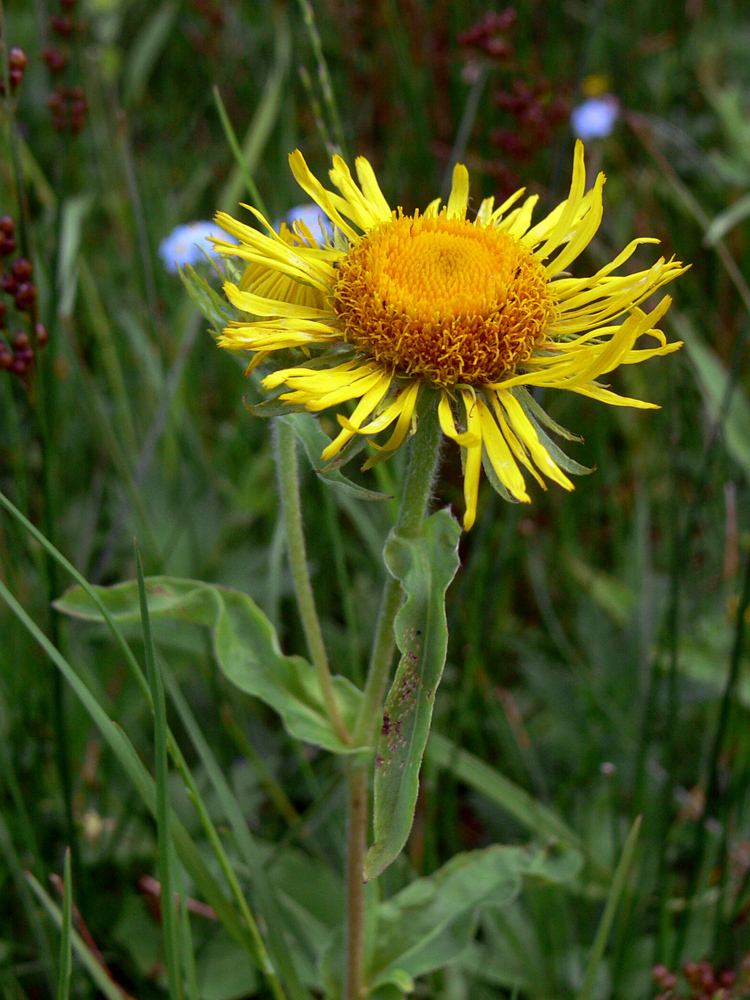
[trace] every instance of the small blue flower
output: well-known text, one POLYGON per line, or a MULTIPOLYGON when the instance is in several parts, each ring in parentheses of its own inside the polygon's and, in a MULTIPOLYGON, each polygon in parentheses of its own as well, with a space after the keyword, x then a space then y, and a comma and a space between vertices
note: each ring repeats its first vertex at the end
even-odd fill
POLYGON ((294 207, 274 223, 274 228, 279 231, 282 221, 286 223, 290 230, 293 229, 294 220, 301 220, 314 237, 320 241, 321 233, 329 240, 333 237, 333 226, 329 218, 316 204, 306 203, 294 207))
POLYGON ((176 274, 179 267, 201 263, 206 259, 204 253, 216 261, 221 260, 220 254, 215 253, 213 245, 209 240, 211 236, 226 241, 235 242, 233 238, 227 235, 214 221, 197 221, 178 226, 160 243, 158 251, 167 272, 176 274))
POLYGON ((604 138, 610 135, 619 113, 619 103, 616 97, 608 94, 597 97, 592 97, 573 110, 571 114, 571 126, 575 135, 583 141, 587 141, 591 139, 604 138))

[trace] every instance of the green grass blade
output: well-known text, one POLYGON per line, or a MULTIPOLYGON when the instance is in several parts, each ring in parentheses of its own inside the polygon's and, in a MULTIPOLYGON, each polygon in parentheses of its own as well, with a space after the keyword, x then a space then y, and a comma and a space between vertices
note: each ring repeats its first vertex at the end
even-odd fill
POLYGON ((309 993, 300 982, 285 938, 284 919, 260 858, 255 843, 236 798, 231 789, 174 678, 167 668, 163 667, 164 679, 181 720, 204 766, 230 825, 239 851, 248 869, 258 897, 260 907, 269 931, 269 950, 293 1000, 309 1000, 309 993))
POLYGON ((155 731, 156 812, 159 850, 158 863, 161 886, 161 909, 164 945, 169 995, 172 1000, 182 1000, 182 988, 178 931, 174 901, 173 855, 169 816, 167 734, 166 709, 162 677, 156 663, 140 550, 136 542, 135 550, 142 628, 148 680, 150 685, 154 710, 155 731))
POLYGON ((176 879, 179 903, 178 916, 180 927, 180 940, 182 964, 184 971, 186 1000, 200 1000, 197 972, 190 921, 190 916, 186 900, 186 896, 180 871, 176 869, 176 879))
POLYGON ((165 0, 149 18, 134 41, 129 57, 125 73, 123 103, 127 108, 136 105, 143 96, 149 78, 163 50, 167 43, 180 7, 178 0, 165 0))
POLYGON ((116 422, 123 440, 126 452, 132 463, 137 449, 137 440, 125 378, 117 347, 117 339, 115 335, 97 283, 85 257, 78 255, 78 279, 82 298, 86 308, 91 330, 95 337, 102 362, 104 372, 111 391, 116 422))
MULTIPOLYGON (((4 872, 10 872, 30 933, 29 946, 33 943, 40 966, 46 980, 50 994, 54 996, 55 980, 53 954, 44 924, 35 905, 27 883, 28 873, 24 872, 23 865, 19 857, 2 813, 0 813, 0 858, 4 863, 4 872)), ((10 891, 10 887, 6 877, 3 889, 7 895, 10 891)))
POLYGON ((604 909, 595 937, 579 1000, 592 1000, 594 993, 598 968, 601 962, 627 878, 633 863, 642 817, 638 815, 629 834, 612 881, 604 909))
MULTIPOLYGON (((67 660, 48 639, 0 580, 0 596, 61 672, 79 698, 120 762, 135 788, 152 815, 156 815, 156 793, 155 784, 123 730, 114 722, 76 673, 67 660)), ((171 818, 174 841, 183 863, 206 900, 214 909, 229 933, 255 957, 256 953, 248 933, 242 925, 235 910, 231 906, 219 885, 209 870, 194 842, 175 815, 171 818)))
POLYGON ((70 981, 72 966, 72 888, 71 855, 70 848, 66 848, 64 859, 64 876, 63 880, 64 890, 61 929, 59 972, 58 989, 57 994, 58 1000, 68 1000, 70 992, 70 981))
MULTIPOLYGON (((220 208, 231 213, 235 210, 241 192, 244 170, 252 176, 278 120, 281 111, 284 83, 288 75, 291 61, 291 35, 287 18, 281 6, 274 9, 276 28, 273 66, 266 80, 261 97, 249 125, 242 144, 241 155, 220 194, 218 204, 220 208)), ((255 207, 262 211, 262 202, 255 207)))
POLYGON ((123 653, 130 668, 143 694, 150 701, 150 689, 146 678, 138 662, 123 635, 96 590, 66 558, 21 512, 4 494, 0 491, 0 506, 4 507, 29 533, 62 568, 67 571, 92 599, 100 611, 116 642, 123 653))
MULTIPOLYGON (((127 995, 121 987, 115 982, 111 978, 77 932, 71 926, 70 931, 70 945, 98 988, 107 1000, 121 1000, 127 995)), ((30 873, 26 873, 26 878, 32 890, 48 914, 57 926, 64 932, 64 926, 65 916, 36 879, 30 873)))
POLYGON ((544 840, 558 840, 569 846, 583 850, 582 840, 552 810, 535 800, 529 793, 469 752, 461 749, 445 736, 433 731, 430 736, 426 752, 428 759, 438 766, 449 770, 454 776, 488 797, 522 824, 534 834, 544 840))
MULTIPOLYGON (((207 867, 199 851, 181 823, 172 816, 172 834, 180 858, 206 900, 211 905, 230 934, 252 955, 258 966, 268 978, 277 1000, 284 1000, 284 995, 276 979, 274 969, 268 957, 254 919, 248 908, 207 810, 200 799, 189 771, 172 736, 168 731, 170 751, 194 801, 203 825, 245 920, 245 928, 207 867)), ((153 781, 124 733, 110 718, 67 661, 49 641, 0 580, 0 595, 64 675, 107 740, 152 814, 156 815, 156 794, 153 781)), ((152 704, 151 689, 136 658, 97 592, 75 568, 0 491, 0 502, 82 587, 95 603, 124 654, 148 703, 152 704)))
POLYGON ((337 148, 335 151, 347 158, 346 147, 342 123, 320 37, 316 23, 314 10, 309 0, 299 0, 299 4, 305 25, 315 57, 317 68, 317 73, 325 105, 328 112, 333 133, 337 148))
POLYGON ((213 85, 213 94, 220 120, 227 140, 234 155, 236 162, 251 198, 253 206, 267 218, 268 212, 261 195, 249 170, 222 99, 217 85, 213 85))

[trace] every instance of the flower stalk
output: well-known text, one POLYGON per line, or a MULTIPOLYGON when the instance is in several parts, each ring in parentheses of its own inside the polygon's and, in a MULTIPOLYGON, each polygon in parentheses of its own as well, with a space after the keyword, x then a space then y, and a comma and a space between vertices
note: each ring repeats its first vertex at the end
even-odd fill
MULTIPOLYGON (((346 1000, 360 1000, 364 987, 365 924, 364 869, 369 819, 368 769, 352 761, 348 776, 349 800, 347 859, 347 937, 346 1000)), ((370 747, 374 745, 382 713, 383 699, 391 668, 395 643, 394 621, 403 599, 399 582, 389 573, 385 581, 363 700, 354 733, 355 746, 370 747)), ((412 535, 418 532, 426 513, 438 467, 441 441, 441 433, 435 406, 425 408, 414 438, 397 520, 393 530, 397 534, 412 535)))
POLYGON ((274 446, 281 503, 286 529, 288 553, 296 598, 310 657, 319 681, 327 716, 339 739, 347 746, 352 745, 352 737, 341 715, 333 687, 329 664, 316 607, 308 569, 301 511, 298 468, 294 429, 285 420, 275 420, 273 430, 274 446))

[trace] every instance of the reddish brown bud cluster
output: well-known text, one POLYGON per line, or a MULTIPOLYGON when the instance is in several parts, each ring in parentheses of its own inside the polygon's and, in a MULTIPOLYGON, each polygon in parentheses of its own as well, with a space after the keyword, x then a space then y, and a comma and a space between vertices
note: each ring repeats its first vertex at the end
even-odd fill
MULTIPOLYGON (((689 989, 690 1000, 732 1000, 734 995, 733 990, 739 980, 734 970, 715 971, 708 960, 690 961, 683 966, 682 974, 689 989)), ((679 977, 662 964, 657 964, 652 970, 652 976, 660 991, 655 1000, 669 1000, 675 996, 679 977)), ((743 987, 742 994, 746 995, 743 987)))
POLYGON ((494 96, 495 104, 509 112, 515 121, 513 127, 494 129, 489 138, 505 153, 515 159, 522 160, 527 158, 537 150, 550 142, 554 128, 569 117, 570 101, 554 92, 552 84, 544 78, 537 78, 531 86, 522 79, 514 79, 511 91, 497 91, 494 96))
POLYGON ((27 373, 33 364, 34 356, 28 335, 22 329, 14 334, 10 348, 4 340, 0 340, 0 368, 11 371, 19 375, 23 375, 27 373))
MULTIPOLYGON (((49 45, 41 52, 42 58, 54 78, 60 76, 67 71, 71 61, 71 51, 68 44, 72 36, 83 31, 85 26, 74 19, 73 14, 78 0, 60 0, 61 13, 50 16, 48 24, 50 34, 56 36, 59 41, 49 45)), ((55 131, 76 135, 84 129, 89 106, 82 86, 78 85, 70 86, 60 82, 48 96, 47 103, 52 113, 52 123, 55 131)))
POLYGON ((500 12, 488 11, 470 28, 457 37, 459 44, 469 49, 473 49, 493 60, 506 60, 514 54, 513 46, 503 35, 514 27, 517 17, 516 8, 509 7, 500 12))
MULTIPOLYGON (((48 342, 48 334, 44 325, 37 320, 37 289, 33 279, 33 265, 26 257, 18 257, 0 271, 0 290, 12 298, 16 313, 22 314, 29 330, 33 332, 36 347, 42 347, 48 342)), ((12 335, 1 336, 3 331, 8 331, 8 304, 0 298, 0 369, 9 371, 20 376, 26 376, 34 362, 34 345, 30 336, 23 328, 17 328, 12 335)), ((15 223, 11 216, 3 214, 0 218, 0 246, 6 248, 0 255, 7 258, 15 249, 15 223)))
POLYGON ((43 61, 46 63, 51 74, 57 75, 64 71, 69 61, 69 56, 67 52, 64 52, 54 46, 48 46, 41 53, 43 61))
MULTIPOLYGON (((12 47, 8 54, 8 68, 9 84, 11 93, 15 93, 19 88, 26 68, 28 64, 28 60, 24 50, 18 47, 12 47)), ((5 95, 6 91, 4 80, 0 79, 0 95, 5 95)))
POLYGON ((74 135, 78 134, 84 127, 88 110, 88 103, 82 86, 78 85, 68 88, 60 84, 47 98, 47 103, 53 115, 53 127, 59 132, 69 132, 74 135))
POLYGON ((216 0, 192 0, 191 5, 198 17, 186 25, 186 37, 197 52, 210 60, 220 58, 221 49, 219 35, 225 24, 225 18, 224 5, 216 0))
POLYGON ((498 13, 489 9, 471 28, 457 36, 468 57, 463 77, 470 82, 477 78, 481 60, 489 61, 506 77, 507 85, 493 92, 494 103, 506 113, 506 121, 490 132, 489 139, 503 155, 491 161, 486 165, 498 182, 501 196, 521 187, 517 174, 508 161, 523 161, 551 143, 554 129, 569 117, 570 101, 566 94, 567 88, 556 81, 554 86, 539 73, 533 55, 521 65, 515 49, 508 36, 513 32, 517 19, 517 9, 509 7, 498 13))
POLYGON ((192 5, 196 12, 207 21, 214 30, 219 30, 224 26, 225 20, 225 16, 223 10, 215 2, 215 0, 192 0, 192 5))
POLYGON ((8 256, 15 252, 16 248, 15 231, 15 224, 13 219, 8 215, 4 215, 0 217, 0 257, 8 256))

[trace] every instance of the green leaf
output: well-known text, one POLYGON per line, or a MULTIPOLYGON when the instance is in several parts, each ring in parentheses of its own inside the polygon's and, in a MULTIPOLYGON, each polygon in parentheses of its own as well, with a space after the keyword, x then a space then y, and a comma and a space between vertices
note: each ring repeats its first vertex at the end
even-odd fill
POLYGON ((603 957, 607 941, 612 928, 617 908, 633 863, 642 817, 637 816, 626 842, 612 882, 603 913, 596 934, 582 988, 579 995, 580 1000, 592 1000, 595 990, 598 969, 603 957))
POLYGON ((178 267, 178 272, 188 294, 200 312, 212 325, 215 331, 219 332, 232 321, 237 319, 238 314, 226 299, 219 294, 209 283, 205 277, 199 275, 191 265, 187 264, 183 268, 178 267))
POLYGON ((58 251, 57 286, 57 315, 65 320, 71 316, 74 308, 78 285, 79 257, 84 221, 93 203, 93 196, 89 193, 64 200, 61 210, 60 233, 58 251))
POLYGON ((450 770, 453 775, 493 801, 535 835, 545 840, 558 841, 575 848, 582 848, 582 842, 576 833, 569 828, 559 816, 546 806, 538 802, 525 790, 469 752, 460 748, 450 740, 437 732, 432 732, 427 748, 427 756, 434 765, 450 770))
POLYGON ((255 994, 258 984, 255 969, 245 953, 227 936, 220 934, 213 937, 201 951, 199 958, 199 992, 200 1000, 237 1000, 255 994))
MULTIPOLYGON (((351 748, 343 744, 328 721, 316 674, 310 664, 300 656, 286 656, 281 651, 275 630, 264 614, 248 596, 238 591, 197 581, 152 576, 145 581, 149 614, 152 620, 183 621, 205 626, 211 630, 217 662, 228 678, 243 691, 265 702, 278 712, 291 735, 337 753, 351 753, 351 748)), ((109 587, 97 587, 96 591, 115 621, 123 623, 139 621, 137 583, 129 582, 109 587)), ((81 587, 74 587, 54 603, 58 610, 75 617, 98 621, 102 620, 101 612, 81 587)), ((346 678, 338 676, 332 680, 343 718, 349 727, 353 727, 362 693, 346 678)))
POLYGON ((716 215, 705 233, 703 241, 705 247, 712 247, 732 229, 750 215, 750 192, 741 197, 726 209, 716 215))
POLYGON ((167 43, 179 10, 179 3, 175 0, 165 0, 144 24, 133 44, 124 75, 125 79, 123 103, 126 107, 135 105, 142 97, 149 78, 161 54, 167 43))
POLYGON ((396 976, 415 978, 441 968, 460 955, 472 939, 479 909, 483 906, 501 907, 511 901, 520 890, 523 876, 534 876, 552 881, 566 881, 576 876, 583 864, 580 852, 561 849, 530 848, 495 845, 485 849, 457 855, 430 877, 418 879, 379 907, 377 937, 368 972, 368 981, 372 989, 398 981, 396 976))
MULTIPOLYGON (((70 942, 79 959, 106 1000, 122 1000, 123 994, 122 988, 112 979, 110 974, 101 964, 100 957, 94 954, 75 929, 70 928, 70 942)), ((49 895, 30 872, 25 872, 26 879, 37 898, 56 925, 63 931, 65 917, 49 895)))
POLYGON ((330 444, 330 440, 321 427, 317 419, 311 413, 302 412, 287 415, 283 419, 291 425, 302 444, 313 469, 322 481, 348 495, 361 500, 374 500, 391 499, 387 494, 366 489, 354 483, 336 468, 326 467, 321 459, 322 452, 330 444))
POLYGON ((72 967, 72 945, 71 940, 72 918, 72 884, 71 851, 69 846, 64 853, 64 876, 63 883, 64 887, 63 904, 61 920, 61 934, 58 989, 57 1000, 69 1000, 70 992, 70 982, 72 967))
POLYGON ((741 467, 746 476, 750 479, 750 403, 742 386, 735 384, 729 387, 729 373, 718 356, 702 342, 685 316, 677 314, 672 317, 675 326, 685 343, 691 361, 694 367, 704 400, 712 420, 722 419, 721 433, 728 453, 741 467), (727 400, 728 386, 731 394, 727 400))
POLYGON ((281 396, 288 391, 287 387, 283 387, 273 396, 259 403, 253 404, 249 403, 243 397, 243 404, 249 413, 254 416, 266 419, 273 417, 284 417, 294 413, 305 412, 304 406, 288 403, 281 399, 281 396))
POLYGON ((459 565, 457 548, 462 529, 448 510, 441 510, 424 521, 419 535, 410 538, 392 532, 385 546, 384 557, 389 571, 401 584, 408 598, 396 616, 394 628, 397 645, 402 655, 385 707, 383 725, 376 758, 374 818, 375 842, 368 853, 365 866, 365 879, 375 878, 397 857, 407 840, 413 821, 422 758, 429 733, 435 696, 445 664, 448 634, 445 612, 445 593, 459 565))
POLYGON ((136 542, 135 550, 137 574, 137 589, 147 671, 154 713, 156 790, 156 810, 158 845, 158 867, 162 893, 162 933, 169 996, 175 1000, 183 1000, 178 929, 174 904, 175 868, 170 822, 170 810, 168 784, 169 778, 167 736, 166 706, 162 676, 157 666, 139 547, 136 542))

